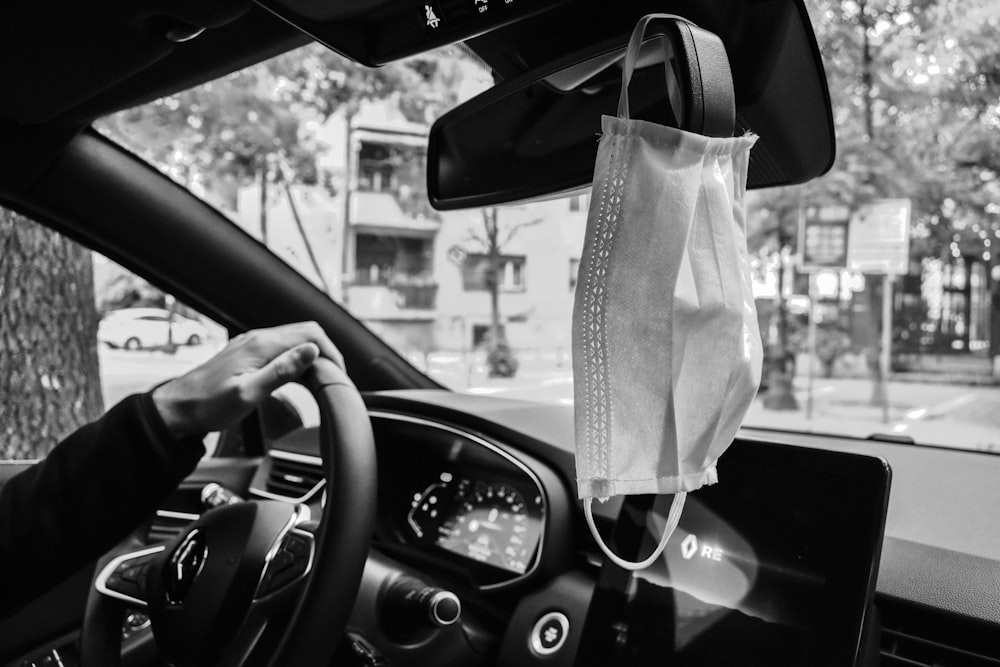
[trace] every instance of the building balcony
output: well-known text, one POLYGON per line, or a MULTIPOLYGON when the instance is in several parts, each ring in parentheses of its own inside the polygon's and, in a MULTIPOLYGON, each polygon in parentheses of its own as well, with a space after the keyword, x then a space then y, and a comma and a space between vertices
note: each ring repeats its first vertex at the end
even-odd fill
POLYGON ((381 320, 429 320, 434 318, 438 285, 429 281, 410 282, 395 275, 393 280, 387 282, 359 280, 348 287, 348 304, 352 313, 360 319, 381 320))
POLYGON ((404 285, 390 286, 390 289, 394 291, 401 300, 403 308, 421 310, 434 310, 436 306, 436 296, 438 288, 438 284, 424 284, 422 285, 404 285))

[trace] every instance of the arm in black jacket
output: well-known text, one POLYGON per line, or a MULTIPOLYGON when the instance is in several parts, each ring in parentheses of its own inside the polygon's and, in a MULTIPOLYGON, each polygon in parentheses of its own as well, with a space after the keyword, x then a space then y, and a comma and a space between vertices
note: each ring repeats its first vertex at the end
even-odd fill
POLYGON ((205 452, 201 437, 173 438, 148 393, 127 397, 96 421, 81 427, 56 446, 44 460, 10 479, 0 490, 0 597, 0 619, 10 615, 120 542, 170 496, 180 482, 192 471, 205 452))

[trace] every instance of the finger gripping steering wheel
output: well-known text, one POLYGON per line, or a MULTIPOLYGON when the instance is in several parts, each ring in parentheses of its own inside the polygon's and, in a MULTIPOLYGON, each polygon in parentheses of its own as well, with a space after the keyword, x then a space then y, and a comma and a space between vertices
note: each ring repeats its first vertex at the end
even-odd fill
POLYGON ((376 508, 377 474, 372 428, 362 398, 344 371, 327 359, 319 359, 301 381, 315 396, 321 416, 320 440, 327 499, 322 518, 316 525, 301 508, 279 501, 253 501, 211 509, 167 545, 119 550, 103 559, 86 607, 80 655, 84 667, 120 665, 122 602, 147 609, 159 651, 165 659, 179 667, 194 665, 328 665, 349 618, 367 557, 376 508))

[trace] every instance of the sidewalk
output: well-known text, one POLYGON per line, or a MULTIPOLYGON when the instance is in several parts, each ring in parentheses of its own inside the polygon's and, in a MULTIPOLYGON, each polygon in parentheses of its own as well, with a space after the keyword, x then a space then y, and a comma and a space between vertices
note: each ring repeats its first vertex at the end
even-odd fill
MULTIPOLYGON (((412 363, 449 387, 459 390, 493 384, 500 386, 530 384, 571 375, 572 365, 569 349, 554 350, 517 350, 516 354, 520 365, 514 379, 505 382, 501 379, 488 377, 485 352, 481 350, 472 352, 446 351, 406 355, 412 363)), ((990 358, 974 355, 926 355, 922 356, 910 355, 897 360, 897 369, 890 374, 889 381, 895 383, 989 387, 1000 386, 1000 378, 993 376, 990 358), (899 363, 905 363, 905 370, 898 369, 899 363)), ((855 354, 842 356, 834 366, 833 379, 870 381, 869 369, 863 356, 855 354)), ((803 382, 809 377, 809 358, 807 354, 798 354, 796 366, 796 379, 803 382)), ((821 365, 817 359, 813 365, 814 379, 824 381, 821 365)))
POLYGON ((871 401, 873 387, 870 380, 835 378, 814 380, 812 390, 812 411, 809 410, 809 384, 807 378, 797 377, 794 384, 794 394, 798 404, 795 410, 771 410, 764 408, 762 399, 755 401, 745 421, 745 426, 848 435, 863 438, 877 434, 910 437, 914 442, 985 451, 1000 452, 1000 392, 993 386, 979 386, 957 383, 947 384, 936 378, 930 383, 892 379, 887 386, 889 405, 886 412, 871 401))
MULTIPOLYGON (((893 382, 981 386, 991 386, 1000 385, 1000 378, 993 376, 992 361, 988 357, 971 354, 954 354, 948 355, 926 354, 924 355, 903 355, 895 361, 896 369, 891 372, 889 380, 893 382)), ((835 363, 833 377, 845 379, 870 379, 869 370, 863 355, 844 355, 835 363)), ((798 354, 796 364, 797 378, 807 378, 809 371, 809 358, 807 354, 798 354)), ((815 377, 821 378, 821 365, 815 360, 814 365, 815 377)))

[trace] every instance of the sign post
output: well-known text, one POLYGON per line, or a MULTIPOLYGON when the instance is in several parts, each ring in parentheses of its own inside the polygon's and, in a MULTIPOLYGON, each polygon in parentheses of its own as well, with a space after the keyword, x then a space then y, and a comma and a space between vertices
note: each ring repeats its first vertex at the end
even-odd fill
POLYGON ((879 365, 880 372, 875 391, 882 405, 883 423, 889 422, 887 381, 890 373, 892 333, 893 282, 896 275, 906 275, 909 267, 909 234, 911 203, 909 199, 887 199, 875 201, 864 207, 851 219, 848 237, 848 268, 853 271, 883 275, 882 310, 882 323, 879 365))
POLYGON ((845 206, 809 206, 800 211, 799 244, 802 259, 800 268, 810 273, 808 294, 809 302, 807 339, 809 356, 808 363, 806 418, 812 419, 814 407, 814 381, 817 350, 817 289, 815 283, 818 272, 829 271, 839 272, 847 267, 847 254, 849 231, 849 209, 845 206))

